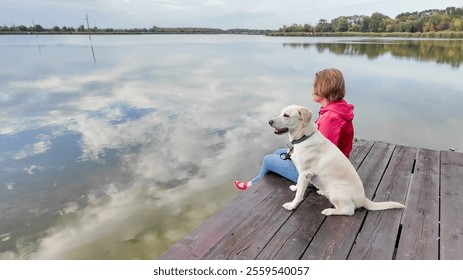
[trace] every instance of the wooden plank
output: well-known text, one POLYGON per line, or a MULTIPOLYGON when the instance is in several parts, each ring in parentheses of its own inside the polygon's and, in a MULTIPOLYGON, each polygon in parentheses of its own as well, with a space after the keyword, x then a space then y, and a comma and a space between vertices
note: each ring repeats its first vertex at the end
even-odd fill
POLYGON ((415 170, 411 182, 407 199, 407 209, 405 210, 402 222, 403 226, 398 246, 396 259, 419 260, 433 260, 438 259, 438 242, 439 220, 439 152, 425 149, 419 149, 417 155, 415 170))
POLYGON ((315 234, 325 218, 320 212, 330 206, 328 199, 316 193, 316 188, 311 188, 308 196, 294 212, 288 220, 268 243, 257 257, 257 259, 299 259, 303 254, 315 234))
POLYGON ((391 157, 396 145, 382 142, 376 142, 372 149, 358 170, 359 175, 362 180, 364 187, 366 196, 372 199, 378 187, 380 181, 391 158, 391 157))
MULTIPOLYGON (((386 211, 368 211, 364 225, 355 243, 349 256, 349 259, 380 259, 385 260, 393 258, 395 244, 398 234, 400 222, 402 216, 403 210, 390 210, 386 211)), ((396 201, 401 203, 405 203, 406 196, 417 150, 416 148, 412 148, 400 146, 395 149, 391 160, 382 179, 379 187, 376 193, 374 201, 396 201)))
POLYGON ((463 154, 452 152, 441 152, 441 218, 440 259, 444 259, 463 260, 463 173, 463 154))
POLYGON ((279 183, 276 187, 268 186, 274 190, 265 200, 254 209, 251 214, 233 227, 202 259, 255 259, 262 249, 277 231, 293 213, 292 211, 287 211, 282 208, 283 204, 294 199, 294 193, 288 189, 292 182, 281 177, 280 178, 286 182, 279 183))
POLYGON ((352 152, 351 150, 350 157, 349 157, 352 164, 357 170, 361 164, 364 160, 367 155, 370 151, 375 143, 374 141, 360 139, 355 142, 354 141, 352 152))
POLYGON ((190 234, 180 241, 158 258, 161 259, 201 259, 214 245, 234 228, 236 224, 240 223, 242 219, 246 217, 266 198, 274 191, 272 185, 281 183, 283 178, 273 173, 269 173, 262 179, 247 190, 239 195, 230 203, 221 210, 212 216, 190 234))
MULTIPOLYGON (((366 215, 365 209, 358 209, 353 216, 332 216, 327 218, 314 238, 306 251, 301 259, 346 259, 348 256, 366 215)), ((364 185, 366 196, 372 198, 378 186, 385 169, 393 152, 395 146, 387 143, 377 142, 373 147, 361 165, 358 171, 364 185)))

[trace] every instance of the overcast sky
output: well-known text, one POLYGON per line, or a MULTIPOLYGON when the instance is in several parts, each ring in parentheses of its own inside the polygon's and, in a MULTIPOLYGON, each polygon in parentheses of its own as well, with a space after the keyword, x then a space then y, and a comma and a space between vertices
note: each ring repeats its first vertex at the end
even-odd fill
POLYGON ((269 0, 263 1, 241 0, 0 0, 0 25, 22 25, 31 26, 33 22, 47 28, 55 26, 79 26, 85 23, 85 13, 89 16, 91 26, 96 26, 100 28, 112 27, 117 28, 139 28, 156 26, 161 27, 205 27, 226 29, 237 28, 262 29, 277 29, 285 25, 308 23, 314 25, 321 19, 330 20, 339 16, 360 15, 370 15, 375 12, 379 12, 393 18, 403 12, 422 11, 428 9, 443 9, 447 7, 463 7, 463 0, 323 0, 269 0))

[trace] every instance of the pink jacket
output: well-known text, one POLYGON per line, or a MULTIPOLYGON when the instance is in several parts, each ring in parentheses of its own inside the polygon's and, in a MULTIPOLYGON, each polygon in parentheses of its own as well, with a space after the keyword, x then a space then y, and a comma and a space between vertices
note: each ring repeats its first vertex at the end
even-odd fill
POLYGON ((354 117, 353 108, 355 107, 351 104, 349 104, 343 99, 330 103, 325 106, 320 108, 319 117, 315 122, 318 126, 319 131, 339 148, 348 159, 352 148, 354 132, 352 121, 354 117))

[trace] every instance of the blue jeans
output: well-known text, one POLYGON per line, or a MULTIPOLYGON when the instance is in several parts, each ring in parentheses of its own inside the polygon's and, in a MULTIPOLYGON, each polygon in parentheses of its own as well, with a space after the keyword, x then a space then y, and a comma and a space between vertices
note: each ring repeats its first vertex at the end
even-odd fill
POLYGON ((282 148, 277 150, 272 154, 266 155, 263 160, 260 172, 255 178, 250 181, 254 183, 262 177, 269 172, 273 172, 282 176, 294 182, 297 182, 298 176, 298 172, 294 164, 291 160, 284 160, 280 158, 280 154, 287 152, 288 148, 282 148))

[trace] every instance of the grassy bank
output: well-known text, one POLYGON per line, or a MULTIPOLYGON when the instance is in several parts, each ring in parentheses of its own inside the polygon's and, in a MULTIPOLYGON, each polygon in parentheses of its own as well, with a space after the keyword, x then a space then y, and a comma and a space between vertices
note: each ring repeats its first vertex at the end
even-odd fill
POLYGON ((300 32, 282 32, 274 31, 267 34, 269 36, 278 36, 301 37, 388 37, 411 38, 425 38, 448 39, 463 39, 463 32, 418 32, 412 33, 402 32, 384 33, 362 32, 332 32, 322 33, 300 32))

